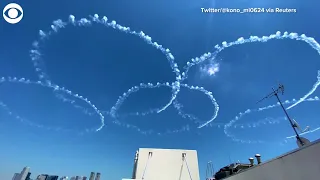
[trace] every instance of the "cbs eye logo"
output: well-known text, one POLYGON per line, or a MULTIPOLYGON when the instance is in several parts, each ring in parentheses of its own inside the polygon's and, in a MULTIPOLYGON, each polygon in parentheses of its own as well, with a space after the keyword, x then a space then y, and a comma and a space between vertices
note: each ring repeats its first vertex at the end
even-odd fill
POLYGON ((21 21, 23 17, 23 10, 21 6, 15 3, 11 3, 7 5, 6 5, 3 10, 3 17, 5 21, 11 24, 15 24, 21 21), (20 10, 20 14, 19 16, 19 12, 20 10))

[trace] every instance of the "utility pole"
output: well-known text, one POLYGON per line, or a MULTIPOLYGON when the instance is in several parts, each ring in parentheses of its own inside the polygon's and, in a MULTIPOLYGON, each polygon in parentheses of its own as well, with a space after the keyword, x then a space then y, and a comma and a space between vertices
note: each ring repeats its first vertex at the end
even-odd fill
POLYGON ((300 143, 302 146, 306 144, 301 140, 301 139, 298 133, 297 132, 295 124, 293 122, 289 116, 280 99, 278 94, 281 93, 283 96, 284 92, 284 85, 280 84, 279 85, 277 89, 272 88, 273 92, 269 94, 257 102, 258 103, 264 100, 273 96, 276 96, 277 99, 282 108, 294 131, 296 136, 296 138, 300 143))

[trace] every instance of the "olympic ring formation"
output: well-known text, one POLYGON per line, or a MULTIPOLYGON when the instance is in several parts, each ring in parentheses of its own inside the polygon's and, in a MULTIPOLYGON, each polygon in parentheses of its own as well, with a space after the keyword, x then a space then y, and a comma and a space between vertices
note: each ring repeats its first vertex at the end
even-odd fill
MULTIPOLYGON (((24 78, 20 78, 2 77, 0 83, 9 82, 29 84, 36 84, 45 87, 54 89, 56 93, 56 97, 64 101, 73 104, 74 107, 82 109, 84 113, 91 114, 96 113, 100 117, 101 125, 94 131, 100 131, 105 125, 105 115, 109 116, 113 118, 112 123, 129 128, 132 128, 144 134, 156 132, 152 130, 145 131, 136 126, 118 121, 119 115, 117 112, 126 99, 132 94, 142 89, 149 89, 163 87, 171 88, 172 92, 170 101, 162 107, 144 112, 137 112, 130 115, 144 116, 153 113, 159 113, 165 110, 172 104, 183 118, 188 118, 200 128, 210 125, 217 118, 219 110, 219 105, 211 92, 201 87, 188 85, 183 83, 187 78, 190 68, 203 62, 208 61, 213 61, 219 53, 228 48, 236 45, 240 45, 248 43, 259 42, 264 43, 274 39, 277 40, 288 39, 302 41, 308 44, 320 54, 320 45, 313 37, 308 37, 304 34, 298 35, 297 33, 277 32, 268 36, 251 36, 248 38, 239 37, 236 41, 230 42, 225 41, 215 46, 215 51, 206 53, 199 57, 193 58, 183 68, 183 72, 180 71, 173 55, 170 50, 165 48, 142 31, 138 32, 133 30, 129 27, 122 26, 113 20, 110 21, 106 16, 100 17, 96 14, 87 18, 82 18, 78 20, 72 15, 70 15, 68 21, 63 21, 59 19, 53 22, 49 31, 39 30, 39 39, 33 42, 30 52, 30 56, 36 72, 37 72, 39 80, 35 81, 28 80, 24 78), (127 91, 123 93, 109 111, 100 111, 91 101, 84 97, 71 91, 64 87, 61 87, 52 82, 42 66, 46 63, 42 58, 41 47, 51 35, 56 34, 68 26, 90 27, 94 24, 99 24, 108 28, 112 28, 121 32, 138 37, 150 45, 163 53, 168 61, 171 68, 175 75, 175 82, 141 83, 128 89, 127 91), (181 87, 202 92, 210 99, 214 107, 214 112, 211 118, 206 121, 201 121, 193 115, 187 114, 182 110, 183 106, 177 101, 177 97, 180 91, 181 87), (66 98, 60 93, 65 93, 85 102, 91 107, 93 111, 89 111, 85 108, 75 104, 75 101, 66 98)), ((303 97, 298 100, 286 101, 286 104, 292 104, 286 109, 290 109, 305 101, 319 101, 319 97, 309 98, 315 91, 320 84, 320 71, 319 69, 316 81, 311 89, 303 97)), ((238 139, 233 135, 228 130, 235 122, 245 115, 254 111, 260 112, 276 105, 272 105, 254 110, 249 109, 243 113, 241 113, 224 126, 224 131, 227 136, 238 142, 247 142, 247 141, 238 139)), ((168 131, 165 133, 175 133, 189 130, 191 126, 187 125, 180 129, 168 131)), ((2 101, 0 105, 12 115, 12 111, 2 101)), ((85 129, 88 132, 92 130, 85 129)), ((248 141, 250 143, 254 141, 248 141)))

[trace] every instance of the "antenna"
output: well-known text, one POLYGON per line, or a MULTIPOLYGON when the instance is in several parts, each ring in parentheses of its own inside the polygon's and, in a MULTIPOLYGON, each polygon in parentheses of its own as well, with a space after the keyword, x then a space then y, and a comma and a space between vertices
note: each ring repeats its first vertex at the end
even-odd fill
POLYGON ((299 141, 297 140, 296 142, 299 148, 300 148, 305 145, 309 144, 311 142, 309 140, 303 137, 300 137, 300 138, 303 143, 303 144, 299 141))
POLYGON ((232 163, 231 156, 229 153, 229 163, 231 164, 232 163))
POLYGON ((214 171, 212 161, 210 161, 208 162, 207 163, 206 176, 207 180, 209 180, 213 177, 214 173, 214 171))
POLYGON ((280 82, 277 89, 272 88, 273 92, 272 92, 257 102, 258 103, 259 103, 264 100, 271 97, 275 96, 276 97, 284 112, 292 127, 296 135, 297 142, 301 145, 297 145, 300 147, 300 146, 304 146, 306 144, 301 138, 297 132, 296 127, 296 126, 290 118, 280 99, 278 94, 281 93, 283 96, 284 92, 284 84, 283 86, 280 82))
POLYGON ((301 132, 299 133, 303 133, 306 132, 310 130, 310 126, 306 126, 306 128, 302 130, 299 125, 295 119, 292 119, 293 122, 295 127, 296 128, 301 132))

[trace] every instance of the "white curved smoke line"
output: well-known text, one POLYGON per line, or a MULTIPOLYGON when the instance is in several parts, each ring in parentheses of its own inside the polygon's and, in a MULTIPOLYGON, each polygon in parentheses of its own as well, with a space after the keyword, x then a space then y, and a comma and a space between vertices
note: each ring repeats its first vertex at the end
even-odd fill
MULTIPOLYGON (((40 80, 42 80, 49 84, 53 84, 48 75, 43 69, 41 65, 43 65, 46 63, 40 58, 42 57, 40 49, 42 43, 43 43, 53 34, 58 33, 61 29, 65 28, 69 25, 84 27, 89 27, 94 23, 103 25, 120 31, 125 33, 134 35, 139 37, 152 46, 161 51, 167 58, 173 71, 176 75, 176 81, 172 83, 166 82, 165 84, 172 88, 173 92, 172 96, 169 102, 163 107, 156 110, 157 114, 161 112, 171 105, 175 100, 180 90, 180 84, 181 80, 180 69, 179 71, 178 66, 174 61, 174 57, 171 53, 169 49, 166 49, 156 42, 153 42, 150 36, 146 35, 143 31, 139 32, 133 31, 128 27, 122 26, 116 23, 116 21, 108 21, 108 18, 104 16, 101 18, 96 14, 87 18, 82 18, 78 20, 75 19, 75 16, 71 15, 70 14, 69 19, 66 23, 60 19, 53 22, 53 25, 51 25, 51 30, 46 32, 41 30, 39 32, 40 40, 33 42, 33 48, 30 52, 30 56, 32 60, 34 66, 40 80)), ((120 96, 116 103, 110 110, 110 112, 106 112, 106 114, 110 114, 113 118, 116 118, 115 115, 118 109, 128 96, 125 93, 121 96, 120 96)), ((66 102, 74 102, 66 98, 61 94, 57 94, 56 97, 66 102)), ((88 111, 84 108, 78 105, 72 104, 77 108, 82 109, 84 113, 93 115, 88 111)), ((139 86, 135 86, 128 90, 127 94, 131 94, 131 90, 138 91, 137 87, 140 88, 144 88, 139 86)), ((218 110, 215 112, 215 116, 205 123, 207 124, 213 121, 216 116, 217 116, 218 110)), ((112 122, 124 126, 118 121, 116 120, 112 122)), ((217 103, 214 101, 214 105, 218 107, 217 103)), ((155 111, 151 111, 147 113, 152 113, 155 111)), ((205 91, 198 89, 199 90, 205 93, 205 91)), ((190 86, 191 90, 194 86, 190 86)), ((178 106, 174 106, 179 110, 178 106)), ((128 127, 132 125, 124 125, 128 127)), ((146 83, 146 85, 150 84, 152 83, 146 83)), ((178 112, 181 114, 181 111, 178 112)))
MULTIPOLYGON (((124 32, 124 33, 134 35, 144 40, 146 43, 159 50, 164 54, 169 62, 171 68, 176 75, 176 82, 172 84, 172 96, 170 100, 166 105, 161 108, 159 108, 158 113, 162 112, 164 110, 171 105, 174 100, 179 92, 180 88, 180 82, 181 78, 180 71, 177 65, 174 60, 175 59, 170 50, 165 48, 161 45, 156 42, 153 42, 151 37, 147 35, 142 31, 138 32, 134 31, 129 27, 122 26, 113 20, 109 21, 109 20, 105 15, 100 19, 98 14, 93 15, 88 18, 83 18, 76 20, 75 16, 71 15, 69 16, 69 20, 65 22, 60 19, 53 21, 53 23, 50 30, 46 32, 41 30, 39 32, 40 40, 33 42, 33 48, 30 52, 30 56, 32 60, 34 66, 40 80, 45 81, 50 84, 52 83, 48 75, 41 66, 46 63, 42 60, 42 54, 40 50, 40 44, 44 42, 47 39, 53 34, 58 33, 62 29, 66 28, 69 25, 77 26, 82 27, 91 27, 92 24, 98 24, 124 32)), ((118 110, 113 106, 111 109, 112 112, 118 110)))
MULTIPOLYGON (((115 120, 111 123, 127 128, 134 129, 143 134, 152 134, 154 133, 159 135, 168 134, 186 131, 190 130, 190 125, 182 126, 182 128, 178 130, 168 130, 164 133, 157 132, 152 129, 147 130, 143 130, 138 127, 134 125, 118 121, 118 118, 125 118, 129 116, 146 116, 157 112, 159 109, 150 109, 149 111, 143 112, 137 112, 126 114, 118 114, 115 112, 103 111, 99 111, 105 116, 112 116, 115 120)), ((219 106, 212 94, 212 92, 206 90, 202 87, 196 86, 190 86, 186 84, 181 84, 181 86, 189 89, 199 91, 204 93, 211 101, 214 107, 214 113, 210 120, 206 121, 200 121, 199 119, 192 115, 184 113, 182 109, 183 105, 176 100, 173 102, 174 106, 177 110, 179 115, 186 119, 190 119, 192 123, 199 124, 212 122, 217 116, 219 110, 219 106)), ((173 86, 168 83, 169 82, 163 83, 159 83, 159 82, 155 84, 149 83, 146 84, 141 82, 139 86, 135 86, 130 89, 126 92, 121 95, 115 106, 118 109, 130 95, 142 89, 153 89, 163 87, 169 87, 173 86)), ((84 113, 91 116, 95 113, 74 103, 75 101, 65 97, 60 94, 55 95, 64 102, 72 103, 73 107, 80 109, 84 113)), ((218 123, 217 125, 222 125, 222 123, 218 123)))
MULTIPOLYGON (((149 83, 146 84, 142 83, 138 86, 135 86, 130 89, 121 96, 119 98, 115 106, 118 110, 120 107, 127 98, 132 94, 142 89, 146 89, 146 88, 150 89, 159 88, 165 86, 165 87, 169 87, 173 86, 168 83, 169 82, 163 83, 159 83, 159 82, 155 84, 149 83)), ((208 96, 214 106, 214 113, 210 120, 204 122, 209 124, 211 122, 217 117, 219 109, 219 106, 212 94, 212 92, 206 90, 202 87, 194 86, 190 86, 186 84, 181 84, 181 87, 183 87, 187 88, 191 90, 196 90, 202 92, 206 95, 208 96)), ((174 105, 180 115, 184 118, 188 118, 189 116, 185 114, 183 114, 182 110, 182 106, 176 101, 174 101, 174 105)), ((122 126, 123 126, 135 129, 138 128, 135 126, 130 124, 119 122, 121 121, 116 120, 114 122, 122 126)), ((155 112, 159 110, 157 109, 152 109, 152 110, 142 113, 136 112, 135 115, 145 116, 155 112)), ((116 119, 118 115, 114 112, 110 112, 111 116, 116 119)), ((169 130, 165 133, 168 134, 173 132, 177 132, 177 130, 169 130)), ((148 134, 155 132, 154 130, 149 130, 146 132, 150 132, 148 134)), ((189 131, 190 129, 189 127, 188 129, 184 129, 184 131, 189 131)), ((164 133, 157 133, 158 135, 162 135, 164 133)), ((197 123, 201 123, 199 122, 194 122, 197 123)))
MULTIPOLYGON (((166 49, 161 45, 156 42, 152 41, 152 38, 141 31, 139 32, 133 31, 130 27, 126 27, 118 24, 115 20, 109 21, 105 15, 101 18, 96 14, 93 16, 89 16, 89 18, 83 18, 76 20, 75 16, 70 15, 68 21, 63 21, 59 19, 53 22, 49 31, 39 31, 40 38, 33 43, 33 49, 29 52, 34 66, 42 85, 46 85, 48 87, 55 87, 59 90, 59 86, 54 84, 50 79, 48 74, 44 71, 42 65, 46 64, 42 58, 42 54, 40 50, 41 46, 51 35, 56 33, 70 25, 82 27, 90 27, 94 24, 98 24, 121 31, 128 34, 134 35, 144 40, 148 44, 161 51, 166 57, 172 69, 176 76, 176 81, 172 83, 167 82, 163 84, 159 82, 155 84, 149 83, 142 83, 138 86, 134 86, 120 96, 115 105, 111 107, 110 111, 105 111, 104 113, 114 118, 113 123, 129 128, 132 127, 142 132, 142 130, 135 126, 119 122, 117 119, 117 112, 121 105, 129 96, 131 94, 143 88, 157 88, 161 86, 164 86, 172 88, 172 94, 169 102, 164 106, 160 108, 151 110, 144 113, 134 113, 137 115, 146 115, 152 113, 159 113, 163 111, 172 104, 178 110, 178 114, 184 118, 188 118, 199 124, 197 128, 202 128, 211 124, 216 117, 218 116, 219 106, 211 92, 206 90, 202 87, 196 87, 181 83, 187 79, 188 72, 191 67, 207 60, 215 60, 216 56, 222 51, 232 46, 256 42, 261 42, 263 43, 273 39, 291 39, 305 42, 319 53, 320 53, 320 46, 313 37, 308 37, 304 34, 300 35, 293 33, 284 32, 282 35, 279 31, 268 36, 257 37, 259 36, 250 36, 249 38, 245 39, 241 37, 235 41, 227 43, 225 41, 220 45, 215 46, 216 51, 203 54, 202 56, 194 58, 184 67, 185 71, 181 74, 173 56, 169 49, 166 49), (176 99, 181 87, 182 86, 194 90, 200 91, 206 94, 211 100, 215 107, 214 114, 211 119, 205 122, 201 122, 197 118, 182 111, 182 105, 178 103, 176 99)), ((305 100, 314 93, 314 92, 320 84, 320 71, 318 71, 317 81, 311 90, 301 98, 293 103, 288 109, 294 107, 305 100)), ((60 94, 56 94, 57 98, 74 105, 74 107, 81 109, 85 113, 92 115, 92 112, 87 111, 87 109, 75 104, 74 101, 68 99, 60 94)), ((99 115, 101 120, 101 127, 97 131, 101 130, 104 125, 104 117, 101 112, 87 99, 81 99, 86 101, 99 115)), ((213 74, 220 70, 218 66, 207 70, 208 72, 213 74)), ((64 91, 64 87, 60 90, 77 98, 83 97, 68 91, 64 91)), ((189 128, 184 128, 185 130, 189 130, 189 128)))
MULTIPOLYGON (((74 97, 75 98, 85 102, 85 103, 89 105, 100 118, 101 122, 101 124, 99 128, 95 129, 95 131, 100 131, 104 126, 104 116, 92 102, 86 98, 69 90, 64 87, 58 87, 60 86, 41 82, 42 81, 32 81, 28 79, 24 78, 10 77, 1 77, 0 82, 0 84, 5 83, 21 83, 26 85, 35 84, 33 85, 38 85, 42 87, 50 88, 56 92, 62 92, 74 97)), ((26 120, 26 119, 19 116, 20 115, 15 115, 16 118, 22 121, 28 122, 27 123, 32 126, 43 127, 43 125, 39 125, 30 121, 26 120)), ((1 107, 8 111, 8 112, 11 116, 13 113, 9 108, 4 102, 1 102, 1 107)), ((63 128, 58 128, 46 127, 44 128, 51 129, 60 130, 63 128)), ((93 129, 85 129, 86 132, 88 132, 92 130, 93 129)), ((75 102, 71 102, 72 105, 75 102)))
MULTIPOLYGON (((191 67, 195 65, 199 64, 207 60, 214 60, 219 53, 228 48, 236 45, 240 45, 249 43, 258 42, 264 43, 274 39, 280 40, 285 39, 290 39, 304 42, 311 46, 314 49, 320 54, 320 46, 318 42, 313 38, 312 37, 308 37, 304 34, 298 35, 297 33, 291 32, 293 33, 284 32, 282 35, 280 31, 278 31, 274 34, 272 34, 268 36, 264 36, 260 37, 256 36, 250 36, 250 37, 246 39, 242 37, 238 38, 236 41, 230 42, 229 43, 225 41, 221 43, 223 45, 222 46, 218 44, 216 45, 215 46, 216 51, 212 52, 209 52, 202 55, 200 57, 192 58, 191 61, 187 62, 187 64, 184 68, 185 70, 182 74, 182 80, 186 80, 188 72, 191 67)), ((289 109, 294 107, 313 94, 320 84, 320 69, 317 74, 317 80, 314 84, 312 88, 299 100, 289 107, 287 108, 289 109)), ((203 127, 202 124, 199 128, 203 127)))
MULTIPOLYGON (((232 124, 234 124, 246 115, 250 114, 254 112, 260 112, 274 108, 280 106, 280 103, 276 103, 276 104, 271 105, 255 109, 247 109, 246 111, 242 112, 240 112, 237 116, 224 126, 224 132, 226 136, 231 138, 234 141, 244 143, 261 143, 264 141, 257 141, 245 140, 237 138, 237 137, 229 132, 228 129, 234 125, 232 124)), ((303 102, 313 102, 317 101, 318 102, 320 101, 319 97, 315 96, 314 98, 309 98, 302 101, 303 102)), ((286 105, 293 104, 297 102, 299 100, 293 99, 291 100, 287 100, 282 104, 286 105)), ((310 133, 320 130, 320 127, 313 129, 308 132, 302 133, 301 135, 310 133)), ((286 139, 289 139, 296 136, 288 136, 290 137, 286 137, 286 139)))
MULTIPOLYGON (((303 135, 310 134, 308 133, 313 133, 319 130, 320 130, 320 127, 316 127, 318 128, 315 128, 311 130, 309 130, 305 132, 298 134, 302 136, 303 135)), ((287 139, 296 138, 296 135, 292 135, 294 136, 290 136, 286 137, 287 139)))

